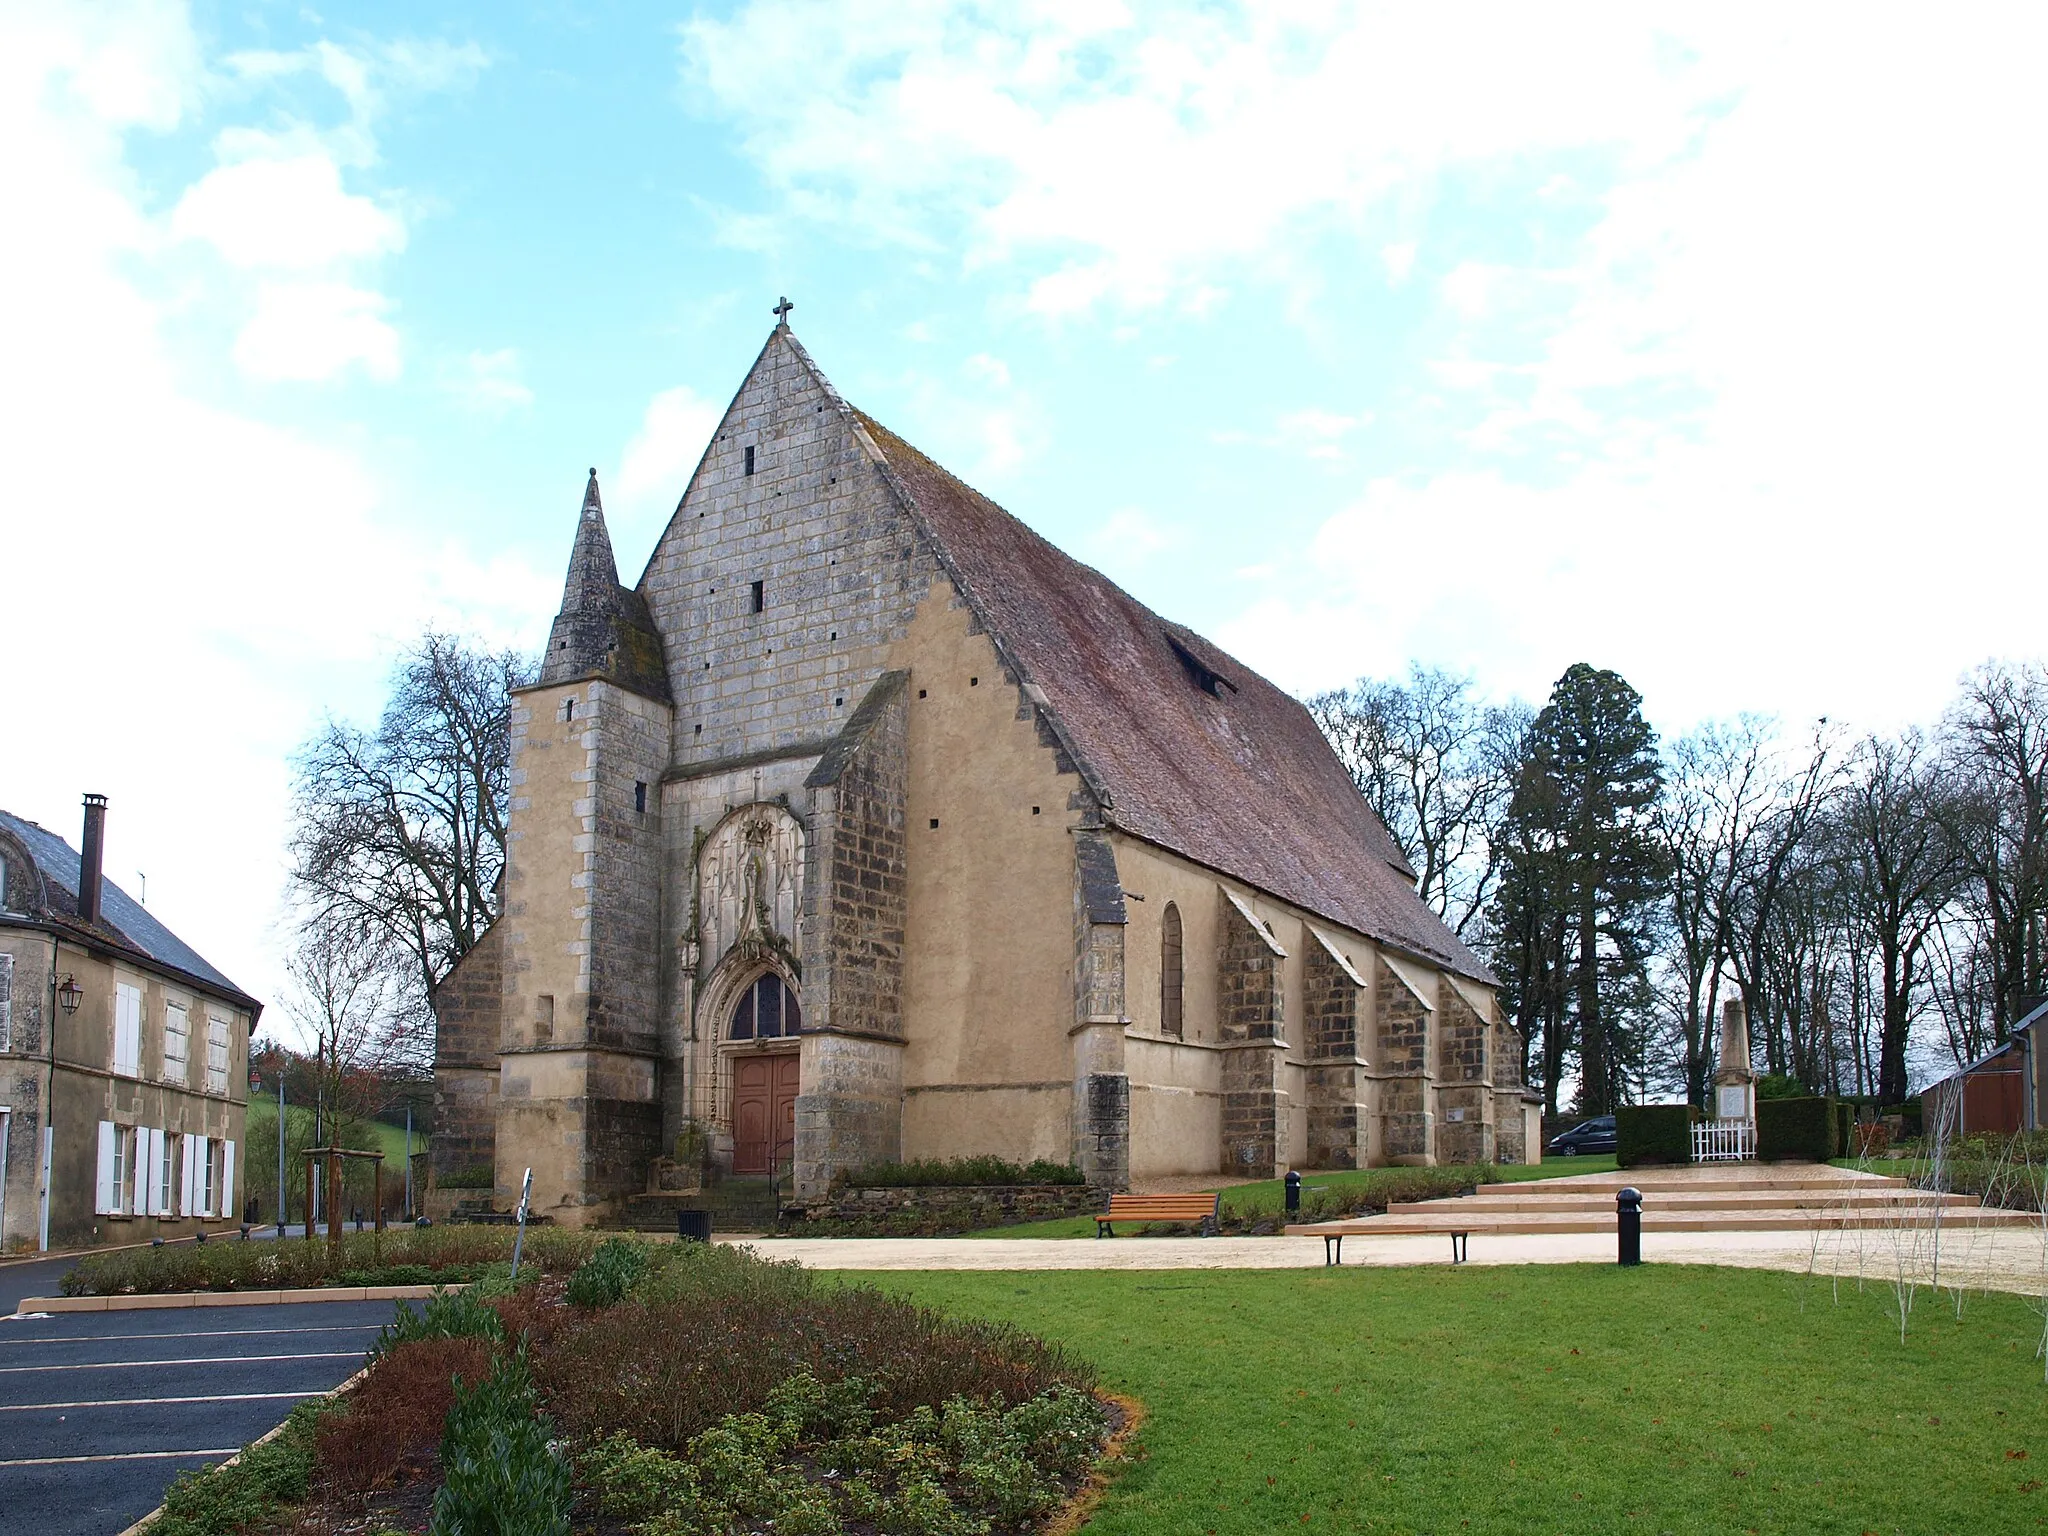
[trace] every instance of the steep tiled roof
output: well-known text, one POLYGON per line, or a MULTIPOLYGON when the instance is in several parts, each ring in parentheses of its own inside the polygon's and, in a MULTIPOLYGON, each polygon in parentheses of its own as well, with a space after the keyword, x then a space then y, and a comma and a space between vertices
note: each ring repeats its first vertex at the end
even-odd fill
POLYGON ((661 642, 642 593, 621 586, 601 504, 595 468, 590 469, 566 580, 562 607, 555 620, 541 667, 539 683, 546 685, 599 676, 650 698, 667 701, 671 698, 661 642))
POLYGON ((1100 573, 1071 558, 887 429, 855 410, 898 494, 931 536, 947 566, 1022 682, 1042 689, 1046 709, 1114 826, 1367 935, 1431 958, 1456 972, 1491 982, 1490 972, 1416 896, 1407 863, 1300 703, 1193 632, 1159 617, 1100 573))
POLYGON ((110 879, 102 879, 101 919, 96 925, 81 922, 77 899, 82 856, 61 837, 36 824, 0 810, 0 829, 17 839, 35 863, 43 881, 44 909, 31 915, 113 948, 123 949, 177 971, 250 1006, 260 1006, 110 879))

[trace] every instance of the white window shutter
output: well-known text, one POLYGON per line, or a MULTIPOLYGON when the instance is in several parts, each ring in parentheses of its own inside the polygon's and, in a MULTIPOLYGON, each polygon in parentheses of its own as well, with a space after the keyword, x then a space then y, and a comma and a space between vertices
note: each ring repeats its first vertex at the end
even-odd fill
POLYGON ((171 1215, 171 1192, 166 1186, 163 1166, 167 1152, 171 1145, 171 1139, 166 1131, 159 1130, 152 1132, 153 1148, 151 1178, 152 1202, 152 1214, 171 1215))
POLYGON ((102 1214, 113 1213, 116 1205, 115 1168, 117 1127, 110 1121, 100 1121, 98 1127, 98 1152, 95 1212, 102 1214))
POLYGON ((196 1213, 197 1203, 194 1186, 197 1160, 195 1155, 197 1138, 189 1134, 180 1136, 182 1159, 179 1214, 187 1217, 196 1213))
POLYGON ((147 1129, 137 1128, 127 1133, 131 1138, 131 1155, 133 1159, 133 1199, 129 1206, 131 1214, 141 1215, 147 1213, 151 1204, 150 1189, 155 1177, 147 1156, 151 1133, 147 1129))
POLYGON ((222 1143, 223 1165, 221 1215, 225 1218, 232 1218, 236 1210, 234 1186, 236 1159, 236 1144, 230 1139, 222 1143))

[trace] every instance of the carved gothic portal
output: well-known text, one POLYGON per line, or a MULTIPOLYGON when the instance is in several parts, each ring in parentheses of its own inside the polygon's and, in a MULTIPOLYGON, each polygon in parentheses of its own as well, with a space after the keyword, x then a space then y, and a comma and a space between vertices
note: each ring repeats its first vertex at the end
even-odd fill
POLYGON ((795 972, 801 951, 803 829, 785 807, 772 804, 753 804, 728 815, 698 851, 697 952, 708 974, 727 971, 734 961, 754 961, 775 953, 795 972))

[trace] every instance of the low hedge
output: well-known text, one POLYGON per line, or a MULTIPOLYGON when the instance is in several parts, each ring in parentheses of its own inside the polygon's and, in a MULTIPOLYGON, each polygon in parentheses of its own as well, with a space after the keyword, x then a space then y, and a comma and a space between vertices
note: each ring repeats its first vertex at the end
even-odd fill
POLYGON ((1764 1162, 1795 1161, 1827 1162, 1835 1155, 1837 1124, 1833 1099, 1809 1096, 1792 1098, 1760 1099, 1757 1104, 1757 1156, 1764 1162))
POLYGON ((1691 1162, 1691 1132, 1694 1116, 1691 1106, 1683 1104, 1620 1106, 1616 1111, 1617 1167, 1629 1167, 1662 1164, 1686 1164, 1691 1162))
POLYGON ((1835 1119, 1834 1157, 1839 1159, 1857 1156, 1856 1119, 1856 1106, 1848 1100, 1832 1100, 1835 1119))
POLYGON ((842 1181, 849 1188, 953 1187, 971 1186, 1080 1185, 1086 1181, 1080 1169, 1071 1165, 1042 1159, 1023 1165, 992 1156, 975 1156, 953 1159, 927 1159, 877 1164, 848 1172, 842 1181))

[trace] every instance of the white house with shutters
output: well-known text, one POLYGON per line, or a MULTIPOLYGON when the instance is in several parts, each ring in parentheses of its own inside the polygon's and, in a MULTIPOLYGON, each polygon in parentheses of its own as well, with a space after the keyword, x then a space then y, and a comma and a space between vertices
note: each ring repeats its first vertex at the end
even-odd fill
POLYGON ((261 1007, 102 873, 107 802, 87 795, 81 851, 34 822, 0 811, 0 1249, 15 1252, 174 1237, 237 1221, 241 1214, 237 1169, 244 1139, 249 1037, 261 1007))

